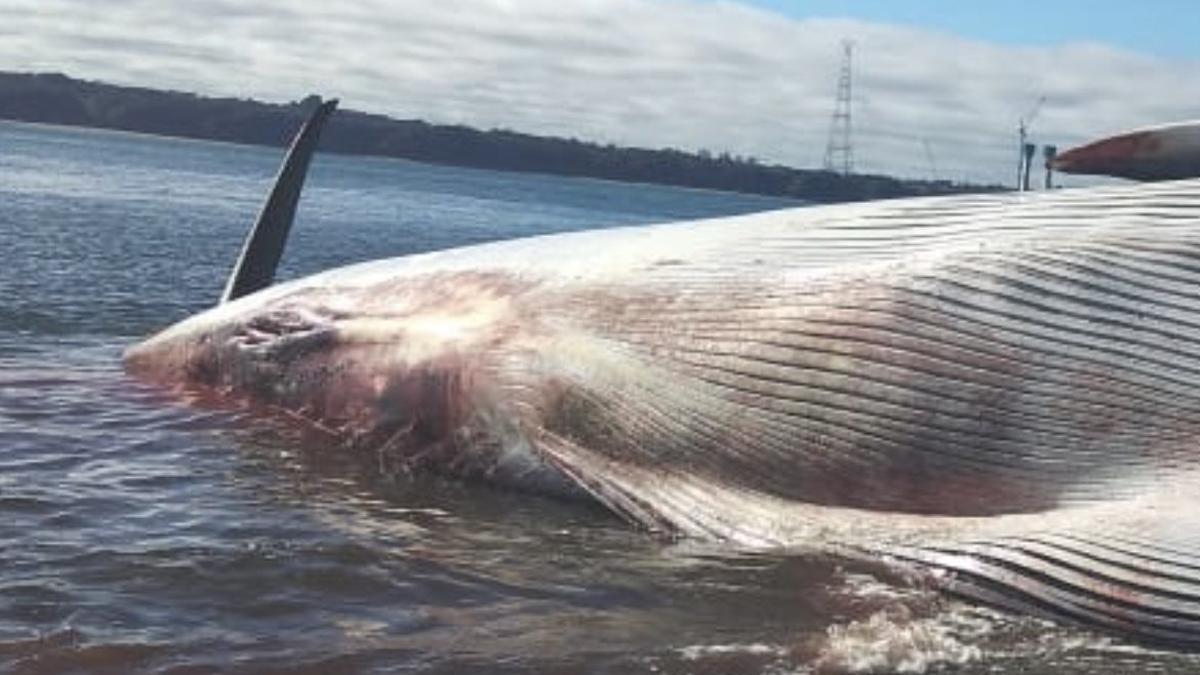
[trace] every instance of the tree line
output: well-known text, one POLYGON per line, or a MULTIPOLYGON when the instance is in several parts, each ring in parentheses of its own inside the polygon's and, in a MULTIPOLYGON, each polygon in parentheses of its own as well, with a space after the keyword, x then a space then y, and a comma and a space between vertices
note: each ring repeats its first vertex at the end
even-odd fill
MULTIPOLYGON (((733 191, 794 198, 817 202, 838 202, 905 196, 991 191, 999 187, 936 181, 902 179, 879 175, 848 175, 759 163, 755 158, 671 149, 642 149, 527 134, 503 129, 481 130, 459 125, 440 125, 418 120, 402 120, 350 110, 339 110, 323 134, 321 145, 323 151, 392 157, 439 164, 499 170, 536 172, 733 191)), ((272 104, 243 99, 205 97, 189 93, 120 86, 71 78, 61 74, 0 73, 0 119, 105 128, 172 136, 274 146, 285 146, 317 101, 316 95, 287 104, 272 104)))

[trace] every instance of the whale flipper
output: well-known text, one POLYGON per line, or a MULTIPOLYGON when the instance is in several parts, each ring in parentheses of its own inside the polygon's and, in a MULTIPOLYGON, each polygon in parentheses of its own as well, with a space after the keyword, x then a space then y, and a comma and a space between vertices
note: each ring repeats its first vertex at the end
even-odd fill
POLYGON ((269 286, 272 282, 288 236, 311 158, 315 151, 323 125, 338 103, 335 98, 318 105, 296 135, 278 174, 273 188, 244 244, 219 302, 225 303, 269 286))

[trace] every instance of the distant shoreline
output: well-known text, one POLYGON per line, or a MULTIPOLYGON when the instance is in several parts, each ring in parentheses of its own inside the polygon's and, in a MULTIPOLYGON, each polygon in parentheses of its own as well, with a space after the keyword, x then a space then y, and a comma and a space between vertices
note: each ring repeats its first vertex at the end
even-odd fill
MULTIPOLYGON (((149 139, 185 144, 213 144, 245 148, 274 149, 270 146, 212 139, 175 136, 120 129, 16 120, 0 118, 0 127, 7 125, 36 128, 52 132, 65 132, 81 134, 99 134, 149 139)), ((531 171, 514 173, 526 173, 563 179, 605 183, 627 186, 644 186, 650 188, 664 187, 684 191, 719 194, 732 194, 747 198, 760 198, 764 200, 788 200, 796 202, 791 206, 783 205, 779 208, 793 208, 812 204, 812 202, 794 197, 700 187, 649 182, 636 182, 590 176, 531 171)), ((336 155, 352 158, 399 162, 457 170, 492 172, 501 170, 445 164, 433 164, 401 157, 331 152, 336 155)))
MULTIPOLYGON (((905 179, 874 175, 842 175, 824 171, 761 164, 755 159, 703 152, 691 153, 673 149, 650 150, 531 135, 505 130, 483 131, 464 126, 436 125, 417 120, 401 120, 349 110, 338 110, 322 138, 321 150, 340 154, 372 156, 459 167, 535 173, 748 194, 816 202, 844 202, 895 197, 1001 191, 999 186, 905 179)), ((0 73, 0 119, 61 127, 81 127, 186 140, 226 142, 243 145, 284 146, 317 100, 315 96, 284 105, 83 81, 61 74, 0 73)))

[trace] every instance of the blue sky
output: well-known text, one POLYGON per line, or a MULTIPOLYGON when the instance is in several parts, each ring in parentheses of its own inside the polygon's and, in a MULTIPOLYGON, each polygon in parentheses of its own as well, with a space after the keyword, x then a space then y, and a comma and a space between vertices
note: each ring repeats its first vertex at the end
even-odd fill
POLYGON ((952 0, 742 0, 747 3, 797 18, 824 17, 843 17, 943 31, 965 37, 1016 46, 1050 46, 1067 42, 1098 42, 1163 57, 1200 59, 1200 0, 1047 0, 1041 3, 952 0))

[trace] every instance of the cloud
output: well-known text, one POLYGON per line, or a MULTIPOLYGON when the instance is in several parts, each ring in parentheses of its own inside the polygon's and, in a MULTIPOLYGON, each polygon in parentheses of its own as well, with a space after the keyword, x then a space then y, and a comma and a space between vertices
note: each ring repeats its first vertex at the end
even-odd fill
POLYGON ((692 0, 367 0, 350 4, 305 0, 196 0, 166 3, 155 0, 0 0, 0 69, 50 71, 115 82, 279 101, 294 100, 310 92, 341 96, 347 107, 407 118, 505 128, 630 145, 725 151, 803 167, 820 165, 829 128, 842 38, 854 39, 854 141, 857 165, 864 171, 928 177, 932 158, 941 177, 1009 182, 1015 173, 1017 120, 1043 94, 1047 99, 1033 127, 1035 140, 1067 146, 1109 131, 1195 116, 1200 94, 1200 62, 1165 60, 1097 44, 1069 44, 1048 48, 1000 46, 915 28, 840 19, 795 20, 735 3, 692 0))

